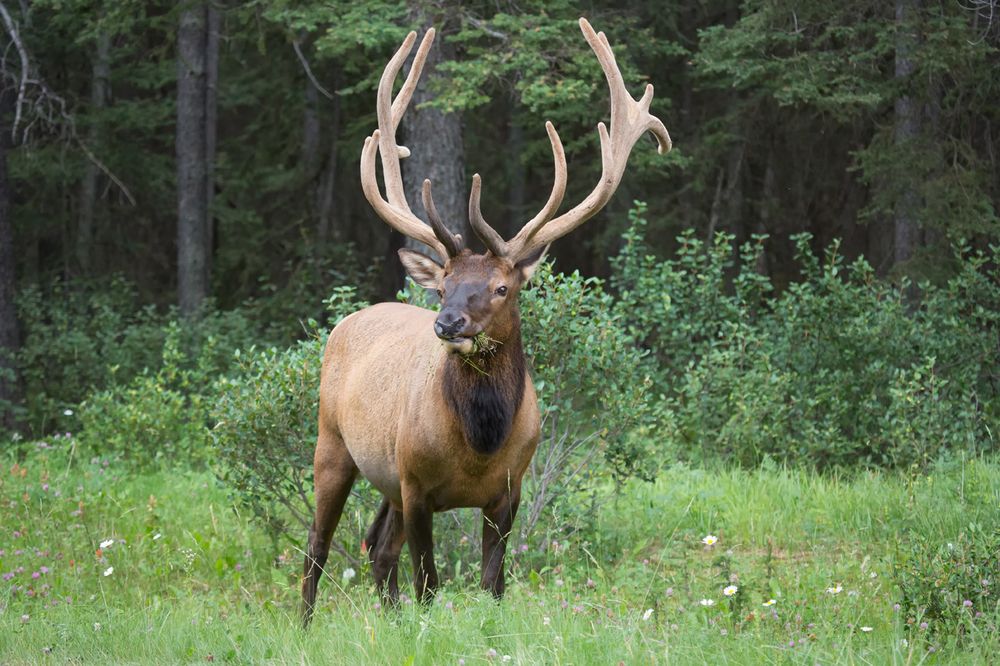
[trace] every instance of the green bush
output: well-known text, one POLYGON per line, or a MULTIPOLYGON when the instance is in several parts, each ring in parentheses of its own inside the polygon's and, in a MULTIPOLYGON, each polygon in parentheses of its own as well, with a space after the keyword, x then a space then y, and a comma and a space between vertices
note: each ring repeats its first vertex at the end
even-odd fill
MULTIPOLYGON (((216 400, 210 415, 215 424, 210 434, 214 443, 216 474, 234 493, 241 503, 249 507, 268 524, 274 533, 287 531, 289 518, 306 529, 312 520, 312 460, 317 434, 318 392, 323 351, 328 332, 310 321, 311 337, 285 350, 251 348, 236 355, 238 371, 234 376, 221 378, 215 388, 216 400)), ((354 288, 340 287, 326 302, 331 325, 367 304, 357 300, 354 288)))
POLYGON ((542 510, 565 491, 587 485, 592 492, 599 484, 589 483, 605 479, 609 472, 618 480, 632 476, 648 479, 671 457, 664 449, 659 426, 664 419, 659 400, 652 390, 655 367, 627 330, 613 298, 598 279, 553 272, 551 264, 541 265, 531 284, 520 293, 525 350, 538 396, 542 420, 541 438, 526 479, 528 503, 520 529, 526 534, 540 518, 542 510))
POLYGON ((25 387, 26 426, 32 435, 37 436, 55 429, 62 430, 75 429, 79 422, 70 414, 91 390, 108 387, 116 374, 126 382, 146 368, 158 366, 163 340, 162 319, 152 306, 141 307, 135 288, 120 277, 106 282, 70 286, 58 280, 46 285, 31 285, 19 290, 17 305, 24 341, 15 361, 25 387))
POLYGON ((82 429, 79 435, 81 444, 90 453, 116 455, 129 465, 137 467, 184 465, 199 466, 205 464, 208 451, 208 406, 212 400, 210 388, 219 371, 217 357, 220 353, 215 338, 209 336, 192 364, 181 349, 182 325, 172 321, 165 329, 161 366, 155 373, 146 370, 125 384, 114 384, 111 388, 95 393, 80 405, 78 415, 82 429))
POLYGON ((847 266, 834 243, 820 260, 811 252, 809 235, 795 237, 803 279, 776 295, 768 279, 754 270, 766 239, 757 236, 734 253, 732 235, 718 234, 710 246, 687 233, 680 238, 676 259, 660 260, 646 253, 642 232, 645 223, 641 205, 634 210, 624 249, 614 263, 619 310, 659 361, 658 390, 666 395, 666 408, 675 418, 674 442, 679 451, 693 457, 712 458, 720 455, 751 466, 768 457, 804 462, 821 467, 855 465, 892 466, 925 465, 943 455, 993 448, 990 426, 1000 415, 995 369, 1000 366, 1000 279, 997 249, 992 258, 966 250, 959 251, 959 271, 946 285, 920 284, 920 300, 913 302, 908 283, 896 286, 876 278, 873 269, 862 258, 847 266))
POLYGON ((92 393, 130 384, 135 377, 159 371, 168 354, 165 348, 168 336, 175 335, 177 370, 203 366, 203 375, 226 371, 231 364, 232 350, 259 341, 260 335, 247 310, 218 311, 208 302, 200 316, 170 331, 180 317, 174 308, 159 310, 154 305, 142 305, 135 286, 120 277, 108 280, 68 284, 61 281, 25 287, 18 293, 18 311, 23 330, 23 343, 15 361, 25 386, 25 415, 29 434, 36 436, 53 431, 75 430, 80 423, 74 413, 77 405, 92 393))

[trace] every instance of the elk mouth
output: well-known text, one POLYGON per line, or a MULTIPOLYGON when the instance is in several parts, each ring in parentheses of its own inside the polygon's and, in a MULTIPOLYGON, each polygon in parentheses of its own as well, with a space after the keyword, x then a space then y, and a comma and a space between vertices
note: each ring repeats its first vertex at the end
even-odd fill
POLYGON ((465 336, 455 336, 448 338, 443 337, 439 338, 448 353, 464 355, 469 355, 475 351, 475 347, 474 336, 467 337, 465 336))
POLYGON ((480 332, 471 336, 463 336, 439 337, 446 348, 448 352, 459 354, 466 357, 470 357, 475 355, 490 356, 496 354, 498 347, 503 343, 491 337, 483 331, 480 332))

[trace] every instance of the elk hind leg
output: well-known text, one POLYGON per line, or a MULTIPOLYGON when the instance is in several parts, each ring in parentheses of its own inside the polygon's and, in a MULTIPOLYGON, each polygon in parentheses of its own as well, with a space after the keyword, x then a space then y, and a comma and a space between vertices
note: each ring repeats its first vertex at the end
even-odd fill
POLYGON ((438 577, 433 558, 433 511, 424 497, 413 491, 408 492, 404 486, 403 499, 403 522, 406 542, 409 548, 413 567, 415 592, 418 599, 425 603, 431 600, 438 585, 438 577))
POLYGON ((345 503, 358 473, 358 469, 339 434, 321 423, 315 456, 314 470, 316 513, 309 534, 309 540, 304 562, 302 589, 302 623, 307 626, 312 617, 319 581, 328 556, 333 535, 341 517, 345 503))
POLYGON ((395 605, 398 601, 399 596, 398 583, 398 563, 401 551, 406 539, 403 516, 402 512, 389 505, 386 515, 382 522, 376 550, 368 554, 372 559, 373 574, 375 582, 384 602, 390 605, 395 605))
POLYGON ((386 520, 391 510, 391 505, 388 500, 383 498, 382 502, 374 520, 366 533, 364 544, 364 548, 368 556, 370 563, 374 569, 376 558, 376 554, 381 541, 381 534, 386 520))

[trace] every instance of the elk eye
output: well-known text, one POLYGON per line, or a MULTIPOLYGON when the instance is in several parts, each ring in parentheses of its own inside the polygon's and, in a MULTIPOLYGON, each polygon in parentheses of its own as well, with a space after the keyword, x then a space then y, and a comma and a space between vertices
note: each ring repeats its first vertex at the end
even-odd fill
POLYGON ((496 294, 500 296, 505 296, 507 293, 508 289, 507 287, 502 285, 498 287, 495 291, 496 294))
POLYGON ((444 295, 444 293, 442 289, 437 289, 436 292, 439 298, 443 299, 444 295))

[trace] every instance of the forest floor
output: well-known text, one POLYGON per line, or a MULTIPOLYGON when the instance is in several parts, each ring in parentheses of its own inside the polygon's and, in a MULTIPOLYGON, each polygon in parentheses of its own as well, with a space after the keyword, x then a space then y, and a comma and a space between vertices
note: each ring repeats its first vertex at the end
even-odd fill
MULTIPOLYGON (((227 492, 205 471, 130 473, 108 460, 76 460, 65 437, 17 459, 7 456, 0 477, 0 663, 187 663, 218 662, 442 664, 794 663, 829 664, 989 663, 1000 650, 996 609, 961 608, 957 625, 906 608, 895 577, 915 542, 951 544, 972 521, 995 524, 1000 500, 1000 464, 979 460, 958 462, 931 475, 865 472, 846 477, 772 467, 754 471, 694 469, 679 465, 664 470, 655 483, 630 482, 596 507, 567 505, 565 523, 580 528, 512 542, 506 598, 499 604, 477 589, 478 540, 444 536, 437 558, 444 585, 429 608, 405 598, 397 609, 380 608, 366 570, 332 554, 312 628, 302 631, 297 615, 301 552, 292 542, 274 542, 254 519, 235 510, 227 492)), ((344 542, 356 552, 366 516, 350 504, 344 519, 344 542)), ((401 588, 409 582, 405 555, 401 588)))

